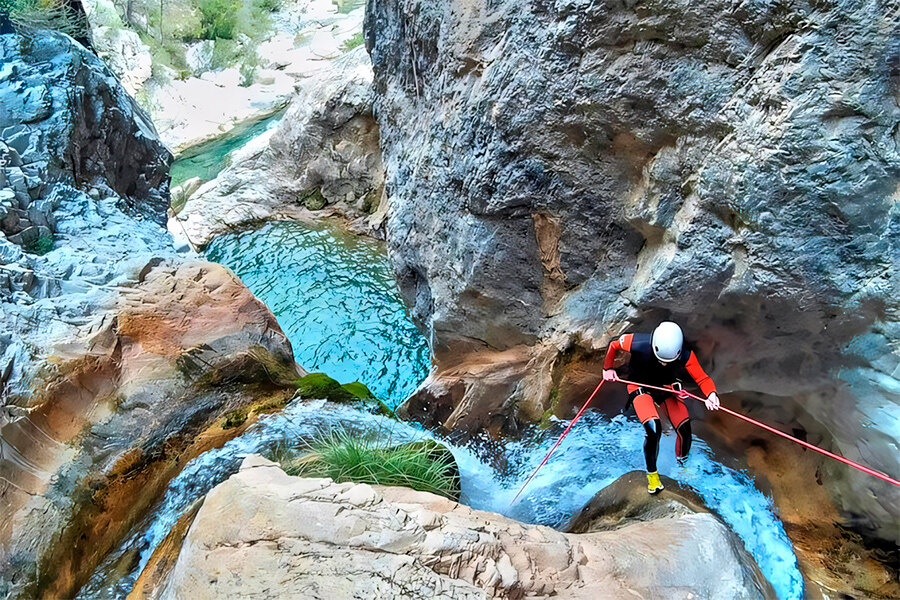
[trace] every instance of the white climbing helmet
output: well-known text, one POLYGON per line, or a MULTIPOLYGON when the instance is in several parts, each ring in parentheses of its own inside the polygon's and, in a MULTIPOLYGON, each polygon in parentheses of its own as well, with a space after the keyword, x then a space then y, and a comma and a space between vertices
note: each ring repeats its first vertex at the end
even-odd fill
POLYGON ((684 340, 683 333, 680 327, 674 322, 666 321, 657 326, 652 335, 652 343, 653 351, 658 360, 662 362, 670 362, 676 359, 680 356, 684 340))

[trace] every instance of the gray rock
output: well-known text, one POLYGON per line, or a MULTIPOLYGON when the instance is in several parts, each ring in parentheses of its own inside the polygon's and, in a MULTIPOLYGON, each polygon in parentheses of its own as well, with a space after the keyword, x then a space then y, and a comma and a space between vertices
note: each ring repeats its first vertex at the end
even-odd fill
MULTIPOLYGON (((456 425, 482 429, 502 416, 508 426, 538 418, 548 407, 567 417, 590 379, 559 389, 569 369, 595 372, 608 341, 625 330, 648 329, 666 317, 679 321, 700 347, 721 390, 734 393, 727 402, 750 402, 782 429, 802 428, 828 448, 897 477, 900 472, 900 213, 896 199, 900 173, 896 133, 900 120, 893 70, 898 42, 897 16, 875 1, 829 5, 745 3, 738 8, 719 0, 659 3, 459 1, 370 0, 364 29, 375 72, 376 103, 389 199, 388 244, 404 297, 431 340, 439 369, 421 390, 416 411, 435 401, 449 406, 429 419, 454 415, 456 425), (521 346, 532 351, 529 367, 511 371, 502 399, 441 383, 442 376, 478 352, 496 355, 521 346)), ((889 540, 900 541, 900 492, 887 484, 836 463, 824 465, 824 483, 852 526, 889 540)))
POLYGON ((102 26, 93 29, 94 46, 98 53, 107 63, 110 68, 117 76, 128 93, 133 95, 140 91, 146 81, 152 76, 152 59, 149 48, 135 32, 123 27, 119 26, 102 26))
POLYGON ((16 205, 16 198, 15 194, 13 190, 9 188, 0 188, 0 205, 1 205, 8 209, 16 205))
MULTIPOLYGON (((139 455, 141 465, 167 460, 186 449, 196 433, 210 426, 220 414, 253 399, 240 382, 270 381, 260 364, 296 376, 291 349, 270 312, 227 269, 202 261, 178 259, 164 226, 168 204, 168 164, 171 159, 143 114, 100 60, 63 35, 37 32, 25 40, 14 35, 0 36, 0 131, 20 132, 26 122, 31 134, 21 170, 5 164, 17 186, 0 188, 0 205, 7 211, 0 223, 6 236, 0 236, 0 364, 14 366, 3 374, 0 427, 4 450, 0 455, 0 540, 0 598, 73 597, 80 583, 147 504, 138 499, 142 494, 155 495, 177 460, 147 470, 164 476, 154 484, 138 479, 117 480, 116 469, 139 455), (92 499, 99 486, 124 499, 115 518, 100 526, 92 499), (235 388, 194 395, 195 380, 211 374, 211 370, 234 373, 235 388), (23 181, 26 210, 20 208, 23 181)), ((4 158, 18 152, 2 145, 4 158)))
POLYGON ((195 76, 199 76, 212 69, 212 64, 214 45, 213 40, 204 40, 189 46, 185 53, 185 60, 190 70, 195 76))
POLYGON ((6 169, 6 176, 8 185, 12 187, 16 192, 27 193, 28 189, 24 175, 20 168, 13 167, 6 169))
POLYGON ((212 182, 207 183, 191 194, 179 217, 191 240, 199 246, 205 246, 215 236, 253 222, 275 218, 310 218, 309 211, 319 211, 329 205, 321 214, 329 215, 336 211, 361 223, 360 228, 371 233, 381 229, 383 218, 368 215, 361 210, 365 199, 373 196, 380 199, 384 176, 378 139, 378 128, 372 113, 372 74, 369 60, 364 48, 360 47, 329 63, 303 85, 274 131, 263 134, 232 155, 232 164, 212 182))
POLYGON ((78 184, 91 185, 102 180, 107 183, 134 213, 144 215, 164 226, 168 204, 168 167, 172 156, 158 140, 153 126, 143 111, 121 87, 110 71, 90 53, 71 51, 70 42, 62 35, 51 34, 42 37, 41 44, 20 45, 16 36, 0 36, 0 54, 5 62, 17 63, 16 69, 3 70, 0 83, 0 132, 12 129, 19 135, 23 123, 31 130, 28 150, 20 153, 26 163, 36 160, 48 160, 49 176, 66 178, 78 184), (64 79, 79 82, 75 92, 58 82, 64 79), (133 157, 126 168, 113 168, 124 156, 133 157), (54 140, 50 147, 46 147, 46 140, 54 140))
POLYGON ((30 131, 27 125, 21 124, 5 128, 0 134, 0 139, 20 155, 27 153, 30 142, 30 131))

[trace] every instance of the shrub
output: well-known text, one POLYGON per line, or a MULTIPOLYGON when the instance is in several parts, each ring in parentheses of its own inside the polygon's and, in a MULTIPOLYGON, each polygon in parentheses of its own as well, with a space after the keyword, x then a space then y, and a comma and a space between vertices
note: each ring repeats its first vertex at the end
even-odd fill
POLYGON ((52 250, 54 243, 54 238, 52 234, 50 235, 42 235, 24 245, 24 249, 25 251, 33 254, 42 255, 52 250))
POLYGON ((238 23, 238 12, 241 7, 241 2, 234 0, 200 0, 199 7, 204 39, 214 40, 218 38, 231 39, 235 36, 238 23))
POLYGON ((428 440, 400 445, 391 445, 390 442, 373 440, 354 434, 345 429, 334 429, 305 444, 299 451, 280 449, 273 453, 273 459, 279 462, 287 474, 305 477, 327 477, 337 482, 354 482, 375 485, 404 486, 415 490, 433 493, 455 500, 459 499, 460 492, 458 467, 449 450, 432 440, 428 440))
POLYGON ((239 69, 241 77, 239 84, 242 87, 248 87, 252 85, 255 79, 257 68, 257 66, 252 64, 242 64, 239 69))
POLYGON ((265 12, 272 13, 277 12, 282 9, 283 4, 283 0, 254 0, 253 4, 256 9, 260 11, 265 12))
POLYGON ((61 31, 76 39, 84 38, 87 34, 89 25, 83 13, 79 13, 63 0, 0 0, 0 13, 7 13, 10 19, 18 28, 61 31))
POLYGON ((345 51, 349 51, 354 49, 364 43, 364 38, 362 32, 358 32, 343 42, 342 47, 345 51))

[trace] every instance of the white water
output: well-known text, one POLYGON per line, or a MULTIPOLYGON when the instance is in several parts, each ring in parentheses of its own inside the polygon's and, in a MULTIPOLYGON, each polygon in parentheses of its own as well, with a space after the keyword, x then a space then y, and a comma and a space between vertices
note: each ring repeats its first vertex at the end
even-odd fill
MULTIPOLYGON (((525 479, 538 464, 564 426, 563 421, 546 431, 535 430, 521 440, 503 445, 480 441, 463 448, 440 440, 451 449, 460 467, 463 502, 479 509, 502 513, 523 521, 558 526, 586 504, 595 493, 626 472, 641 468, 643 433, 638 423, 621 415, 610 420, 589 412, 574 428, 549 463, 542 470, 513 508, 508 505, 525 479), (489 464, 505 464, 500 474, 489 464)), ((160 505, 120 548, 141 548, 140 563, 131 575, 110 588, 97 579, 81 591, 84 598, 123 598, 150 556, 189 504, 236 471, 243 457, 251 453, 264 452, 283 442, 294 443, 337 425, 359 432, 400 443, 432 436, 405 423, 363 412, 351 407, 316 401, 293 403, 281 413, 262 417, 259 422, 235 439, 194 459, 170 484, 160 505)), ((675 466, 673 456, 674 436, 665 437, 660 457, 660 471, 693 487, 740 537, 781 599, 803 598, 802 580, 791 545, 769 499, 756 489, 748 476, 721 465, 711 458, 709 449, 701 440, 695 440, 690 468, 682 470, 675 466)), ((108 565, 121 551, 108 559, 108 565)))
MULTIPOLYGON (((324 227, 311 228, 282 222, 255 231, 221 238, 212 245, 211 257, 233 267, 253 291, 273 309, 292 342, 300 364, 325 370, 343 380, 361 379, 392 405, 402 400, 424 378, 428 365, 427 345, 407 317, 381 247, 324 227)), ((643 469, 643 430, 637 420, 622 415, 609 419, 588 411, 513 508, 508 504, 567 424, 559 421, 547 430, 534 429, 502 444, 479 439, 463 447, 441 439, 452 451, 461 469, 463 503, 530 522, 559 527, 598 491, 628 471, 643 469)), ((276 414, 264 416, 241 436, 196 458, 171 482, 159 506, 150 512, 97 570, 79 598, 124 598, 154 550, 189 504, 236 471, 242 458, 251 453, 264 452, 282 443, 294 444, 336 424, 400 443, 431 436, 413 426, 353 409, 320 402, 299 402, 276 414), (130 565, 129 575, 119 580, 117 560, 128 557, 127 550, 140 550, 139 564, 130 565)), ((674 437, 664 437, 658 470, 693 488, 738 534, 781 599, 803 598, 802 580, 793 551, 770 500, 756 488, 750 476, 719 464, 702 441, 695 438, 689 469, 681 470, 674 464, 674 437)))

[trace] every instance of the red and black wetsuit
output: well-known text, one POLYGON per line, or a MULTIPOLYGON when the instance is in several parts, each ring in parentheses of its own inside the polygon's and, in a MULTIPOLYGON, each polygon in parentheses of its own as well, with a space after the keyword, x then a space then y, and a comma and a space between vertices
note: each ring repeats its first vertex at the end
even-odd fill
MULTIPOLYGON (((667 386, 691 376, 706 397, 716 391, 714 383, 703 370, 693 350, 685 343, 678 358, 668 363, 663 363, 656 358, 652 348, 652 334, 625 334, 610 344, 604 363, 603 369, 613 369, 616 351, 623 350, 631 354, 628 363, 630 379, 655 386, 667 386)), ((627 389, 639 419, 644 426, 647 436, 644 449, 648 472, 655 472, 659 441, 661 434, 661 424, 657 406, 661 406, 677 432, 676 456, 681 459, 687 457, 691 443, 691 434, 689 414, 684 402, 675 395, 657 390, 645 389, 629 384, 627 389)))

